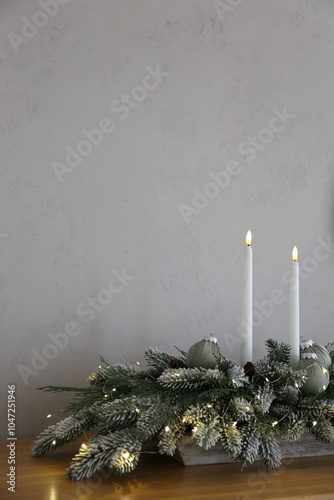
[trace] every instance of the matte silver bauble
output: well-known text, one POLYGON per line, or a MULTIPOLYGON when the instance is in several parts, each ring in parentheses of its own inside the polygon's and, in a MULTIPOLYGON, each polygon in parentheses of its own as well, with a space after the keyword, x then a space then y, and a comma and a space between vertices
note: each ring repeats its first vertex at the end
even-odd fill
POLYGON ((217 364, 217 359, 220 355, 220 349, 217 343, 217 339, 210 334, 210 337, 206 337, 192 346, 190 348, 187 355, 187 363, 188 367, 193 368, 195 367, 200 368, 200 367, 207 368, 215 368, 217 364))
POLYGON ((329 383, 329 374, 328 369, 319 363, 318 360, 313 357, 314 353, 303 353, 302 358, 294 367, 295 370, 307 370, 307 380, 300 389, 303 395, 308 396, 316 395, 324 391, 327 387, 329 383))

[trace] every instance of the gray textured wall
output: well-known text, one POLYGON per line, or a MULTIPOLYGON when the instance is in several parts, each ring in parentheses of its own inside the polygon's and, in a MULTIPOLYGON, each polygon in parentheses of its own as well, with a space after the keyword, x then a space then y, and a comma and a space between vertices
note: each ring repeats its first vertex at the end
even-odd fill
MULTIPOLYGON (((1 195, 0 200, 1 390, 5 394, 8 384, 17 383, 18 436, 34 435, 59 417, 65 398, 35 391, 42 385, 84 385, 86 377, 97 368, 99 353, 112 362, 142 361, 146 345, 173 351, 174 344, 185 350, 204 335, 214 332, 225 355, 239 361, 240 344, 236 333, 241 307, 242 271, 245 235, 248 228, 253 230, 255 322, 255 358, 264 355, 264 340, 271 336, 287 342, 289 284, 287 279, 292 245, 299 246, 301 270, 301 333, 325 344, 333 338, 333 305, 334 253, 333 242, 334 4, 331 0, 265 0, 212 2, 204 0, 39 0, 2 0, 0 4, 1 195), (57 415, 47 421, 48 412, 57 415)), ((0 425, 5 432, 5 412, 0 425)))

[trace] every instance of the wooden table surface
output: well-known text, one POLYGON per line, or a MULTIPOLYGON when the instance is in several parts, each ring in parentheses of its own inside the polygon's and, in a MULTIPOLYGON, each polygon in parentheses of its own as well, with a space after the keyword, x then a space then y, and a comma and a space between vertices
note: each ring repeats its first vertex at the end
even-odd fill
POLYGON ((280 500, 334 500, 334 455, 308 458, 286 459, 280 469, 268 473, 261 462, 257 462, 242 472, 238 463, 184 467, 170 457, 153 454, 143 454, 136 470, 129 475, 117 476, 106 473, 104 478, 98 472, 88 480, 72 483, 66 476, 65 469, 80 446, 81 441, 67 445, 46 458, 31 458, 30 453, 31 438, 16 441, 16 492, 12 493, 7 490, 6 475, 9 471, 7 443, 0 443, 0 499, 5 500, 9 499, 60 500, 83 500, 87 499, 102 500, 200 500, 280 500))

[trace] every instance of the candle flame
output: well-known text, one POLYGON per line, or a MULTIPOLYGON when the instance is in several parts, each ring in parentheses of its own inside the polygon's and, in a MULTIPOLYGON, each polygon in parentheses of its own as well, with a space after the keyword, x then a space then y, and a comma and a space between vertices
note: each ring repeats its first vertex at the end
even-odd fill
POLYGON ((249 229, 246 235, 246 245, 249 246, 251 245, 252 241, 252 234, 250 230, 249 229))
POLYGON ((294 246, 292 252, 292 257, 293 261, 297 261, 298 259, 298 251, 297 246, 294 246))

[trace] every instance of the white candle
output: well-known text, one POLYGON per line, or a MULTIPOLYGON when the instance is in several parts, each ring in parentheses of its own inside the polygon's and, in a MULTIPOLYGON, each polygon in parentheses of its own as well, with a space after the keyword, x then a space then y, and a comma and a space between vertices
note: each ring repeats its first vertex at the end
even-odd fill
POLYGON ((253 312, 252 307, 252 277, 253 257, 252 246, 251 248, 252 236, 250 229, 246 236, 246 242, 244 266, 243 291, 242 313, 241 324, 241 366, 244 366, 248 362, 252 362, 253 358, 253 331, 252 316, 253 312))
POLYGON ((298 254, 298 250, 296 246, 294 246, 292 253, 291 275, 290 284, 290 310, 289 333, 289 343, 291 347, 290 363, 293 367, 300 359, 300 341, 299 308, 299 273, 298 254))

